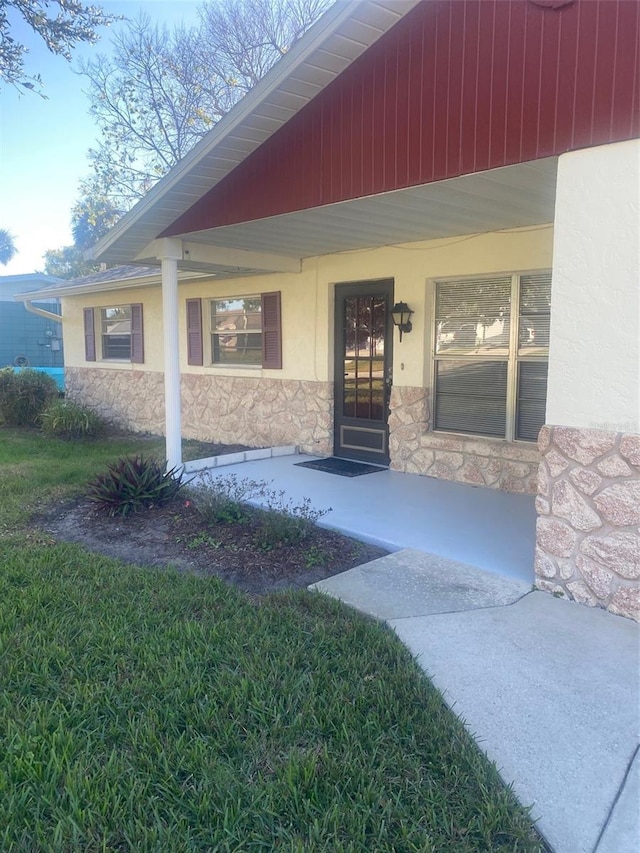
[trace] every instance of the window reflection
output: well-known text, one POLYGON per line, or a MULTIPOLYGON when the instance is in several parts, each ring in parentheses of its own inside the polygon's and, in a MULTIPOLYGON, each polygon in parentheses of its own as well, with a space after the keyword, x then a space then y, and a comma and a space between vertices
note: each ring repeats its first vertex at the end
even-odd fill
POLYGON ((211 300, 211 332, 212 362, 218 364, 262 365, 262 329, 261 298, 256 296, 211 300))
POLYGON ((127 305, 101 309, 101 325, 102 355, 103 359, 131 360, 131 307, 127 305))
POLYGON ((343 416, 374 420, 385 420, 384 350, 384 341, 387 318, 387 306, 385 297, 354 296, 345 298, 343 406, 343 416))

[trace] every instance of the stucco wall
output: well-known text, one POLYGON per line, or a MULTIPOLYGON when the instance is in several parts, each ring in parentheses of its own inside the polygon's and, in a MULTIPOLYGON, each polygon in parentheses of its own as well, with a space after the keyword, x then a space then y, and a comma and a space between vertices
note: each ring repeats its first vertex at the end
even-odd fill
POLYGON ((91 294, 62 298, 62 308, 64 328, 65 365, 72 367, 98 367, 105 370, 126 370, 163 371, 162 359, 161 288, 145 286, 91 294), (144 339, 144 352, 145 360, 143 365, 133 365, 129 362, 105 361, 100 360, 100 308, 131 304, 143 303, 144 339), (83 311, 84 307, 94 307, 95 311, 95 327, 98 358, 98 362, 86 362, 84 348, 84 328, 83 311))
POLYGON ((553 267, 550 359, 546 426, 540 434, 541 462, 537 506, 536 582, 540 588, 640 620, 640 185, 640 140, 569 153, 559 158, 553 267))
MULTIPOLYGON (((534 492, 538 453, 534 445, 430 433, 430 419, 405 401, 430 384, 431 280, 442 277, 479 275, 550 268, 553 236, 551 226, 539 226, 511 231, 458 237, 304 259, 300 274, 274 274, 226 280, 203 279, 179 285, 180 358, 183 377, 183 433, 191 437, 239 441, 258 446, 268 442, 269 431, 262 422, 270 416, 278 443, 295 443, 312 452, 332 452, 333 315, 335 283, 394 278, 394 300, 405 300, 413 310, 413 331, 400 342, 394 332, 392 417, 390 443, 393 468, 516 491, 534 492), (185 338, 187 298, 202 297, 206 355, 209 347, 207 334, 208 298, 254 294, 279 290, 282 296, 283 370, 187 365, 185 338), (407 418, 416 416, 409 438, 407 418), (287 414, 287 408, 300 411, 287 414)), ((125 387, 141 387, 138 373, 162 374, 161 292, 158 286, 66 298, 63 305, 71 395, 89 402, 107 398, 115 419, 134 428, 153 422, 161 430, 161 405, 145 392, 130 402, 125 387), (84 360, 83 308, 133 303, 144 303, 145 365, 84 360), (114 372, 136 374, 131 383, 111 376, 114 372), (109 381, 118 392, 105 390, 109 381)), ((161 381, 149 384, 161 397, 161 381)))
POLYGON ((640 139, 565 154, 559 158, 553 260, 550 361, 547 407, 547 423, 628 432, 640 432, 640 139))

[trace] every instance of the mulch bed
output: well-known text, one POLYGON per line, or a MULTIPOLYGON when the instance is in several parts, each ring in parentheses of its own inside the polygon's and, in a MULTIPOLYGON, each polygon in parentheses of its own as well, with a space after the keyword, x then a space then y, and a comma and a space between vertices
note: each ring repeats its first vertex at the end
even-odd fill
POLYGON ((259 595, 279 590, 301 588, 322 579, 385 555, 385 550, 316 526, 303 541, 294 545, 281 545, 268 550, 256 546, 254 539, 259 520, 259 511, 247 507, 247 519, 239 523, 205 526, 200 515, 189 501, 180 495, 173 503, 164 507, 149 509, 127 518, 111 518, 96 510, 95 506, 84 499, 56 508, 40 521, 40 527, 57 539, 82 544, 90 550, 134 564, 149 566, 171 566, 180 571, 216 576, 250 593, 259 595))

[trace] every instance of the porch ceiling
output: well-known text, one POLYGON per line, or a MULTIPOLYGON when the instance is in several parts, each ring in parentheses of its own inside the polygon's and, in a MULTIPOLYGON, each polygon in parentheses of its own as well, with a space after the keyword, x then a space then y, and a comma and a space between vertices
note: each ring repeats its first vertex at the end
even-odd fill
MULTIPOLYGON (((285 258, 302 258, 351 250, 551 223, 554 218, 557 158, 551 157, 411 188, 264 219, 180 235, 191 243, 221 248, 220 261, 216 264, 215 253, 210 251, 208 263, 196 263, 187 259, 177 262, 180 268, 211 272, 225 278, 272 271, 260 266, 258 253, 274 253, 285 258), (237 267, 225 261, 225 249, 237 250, 237 267)), ((154 263, 154 244, 150 243, 135 259, 136 263, 154 263)))

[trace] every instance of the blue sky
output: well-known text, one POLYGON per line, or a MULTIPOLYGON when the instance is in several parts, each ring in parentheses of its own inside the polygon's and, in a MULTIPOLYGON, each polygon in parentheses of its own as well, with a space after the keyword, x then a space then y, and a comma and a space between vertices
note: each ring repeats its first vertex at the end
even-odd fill
MULTIPOLYGON (((0 227, 8 229, 14 237, 19 253, 9 265, 0 268, 0 275, 30 273, 44 269, 42 253, 71 243, 70 212, 78 194, 78 181, 89 172, 86 151, 97 141, 97 132, 88 111, 89 101, 83 93, 86 83, 76 72, 77 58, 70 63, 49 53, 43 43, 25 27, 14 31, 31 50, 25 61, 27 73, 42 75, 46 100, 33 93, 20 95, 9 86, 0 88, 0 227)), ((188 0, 101 0, 91 0, 106 11, 134 18, 143 10, 155 20, 169 24, 196 23, 199 3, 188 0)), ((109 50, 111 31, 127 25, 122 21, 105 30, 96 46, 80 46, 73 56, 89 57, 109 50)))

